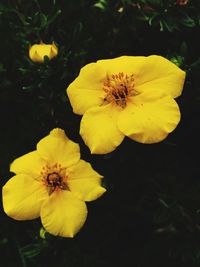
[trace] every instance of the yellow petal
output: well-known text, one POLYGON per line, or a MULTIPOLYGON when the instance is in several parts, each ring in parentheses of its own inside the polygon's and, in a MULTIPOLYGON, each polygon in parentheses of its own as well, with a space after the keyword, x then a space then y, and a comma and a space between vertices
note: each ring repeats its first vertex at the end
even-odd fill
POLYGON ((105 188, 101 187, 101 180, 102 176, 92 169, 91 165, 83 160, 81 160, 76 164, 74 165, 70 168, 68 168, 68 178, 67 183, 70 189, 70 191, 83 201, 91 201, 96 199, 102 195, 106 190, 105 188))
POLYGON ((41 63, 44 62, 44 56, 43 56, 36 51, 38 50, 33 50, 35 51, 31 53, 32 50, 30 50, 29 53, 29 57, 30 57, 32 61, 41 63))
POLYGON ((78 162, 80 158, 80 152, 79 145, 75 143, 69 139, 67 137, 62 129, 56 128, 56 129, 52 130, 49 135, 43 138, 37 145, 37 150, 41 157, 52 164, 53 163, 57 163, 62 165, 62 167, 68 167, 78 162))
POLYGON ((102 67, 100 67, 95 63, 90 63, 83 67, 80 72, 79 76, 71 83, 67 89, 67 93, 71 104, 73 108, 73 112, 80 115, 84 114, 88 109, 92 107, 99 106, 103 103, 104 96, 105 94, 103 90, 103 82, 106 77, 106 73, 102 67))
POLYGON ((149 90, 162 91, 163 93, 171 95, 174 98, 178 97, 182 92, 183 87, 185 78, 185 72, 183 71, 179 68, 173 63, 163 57, 154 55, 146 58, 146 62, 140 70, 138 74, 135 78, 135 90, 139 92, 144 92, 149 90))
POLYGON ((33 151, 31 152, 26 154, 18 158, 12 163, 10 167, 10 171, 15 173, 18 174, 26 174, 33 177, 37 179, 39 179, 41 175, 40 174, 41 171, 43 166, 45 165, 45 161, 43 160, 42 159, 37 151, 33 151))
POLYGON ((62 190, 53 193, 48 200, 44 202, 41 208, 41 220, 44 227, 48 232, 54 235, 57 235, 65 237, 72 237, 78 232, 85 222, 87 215, 87 208, 85 202, 84 202, 73 196, 71 192, 66 190, 62 190))
POLYGON ((17 220, 27 220, 34 219, 40 216, 40 211, 41 205, 44 200, 48 198, 48 194, 45 186, 40 182, 35 180, 29 176, 20 174, 11 178, 3 187, 3 207, 6 214, 11 217, 17 220))
POLYGON ((121 108, 109 104, 109 105, 89 109, 84 115, 81 121, 80 129, 80 133, 85 143, 90 149, 91 153, 96 154, 105 154, 110 152, 114 150, 123 140, 124 136, 119 130, 117 126, 117 119, 121 110, 121 108))
POLYGON ((118 124, 119 129, 127 136, 136 141, 143 143, 155 143, 161 141, 167 137, 167 135, 175 129, 180 120, 180 113, 179 108, 177 104, 174 99, 170 96, 161 95, 154 91, 148 91, 144 93, 134 97, 129 101, 127 106, 121 113, 119 117, 118 124))
POLYGON ((121 56, 116 58, 110 59, 98 60, 97 63, 100 66, 104 68, 107 74, 108 75, 117 74, 123 72, 124 74, 131 75, 133 74, 135 78, 139 74, 143 67, 146 61, 146 57, 142 56, 121 56))

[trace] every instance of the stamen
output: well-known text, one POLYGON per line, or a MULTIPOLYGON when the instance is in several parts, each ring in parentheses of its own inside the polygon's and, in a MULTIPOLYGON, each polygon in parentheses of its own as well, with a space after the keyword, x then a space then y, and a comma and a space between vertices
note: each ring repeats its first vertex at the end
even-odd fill
POLYGON ((134 88, 134 76, 133 74, 129 76, 128 75, 123 73, 124 72, 120 72, 120 73, 111 75, 106 78, 103 84, 103 88, 106 94, 104 101, 109 103, 113 103, 123 108, 126 107, 127 102, 130 96, 132 96, 138 94, 134 88))
POLYGON ((42 174, 44 184, 46 185, 49 195, 51 195, 54 191, 61 190, 69 190, 69 188, 67 184, 67 179, 66 168, 62 168, 62 167, 60 164, 56 163, 52 165, 46 165, 42 167, 41 176, 42 174))

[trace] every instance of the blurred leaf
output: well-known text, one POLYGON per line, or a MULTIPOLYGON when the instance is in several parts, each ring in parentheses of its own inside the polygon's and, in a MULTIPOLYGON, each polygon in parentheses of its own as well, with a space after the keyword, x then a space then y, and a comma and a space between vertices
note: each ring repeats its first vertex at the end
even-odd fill
POLYGON ((54 22, 57 17, 62 13, 62 10, 60 9, 58 9, 53 16, 49 17, 48 20, 48 25, 54 22))
POLYGON ((195 26, 195 22, 194 19, 193 19, 187 15, 185 15, 185 17, 180 20, 181 24, 182 24, 188 27, 194 27, 195 26))
POLYGON ((0 63, 0 73, 5 72, 6 71, 3 65, 3 64, 0 63))
POLYGON ((165 208, 169 208, 169 205, 162 199, 160 198, 158 199, 159 201, 165 208))
POLYGON ((182 42, 180 49, 180 54, 183 56, 187 56, 188 51, 188 47, 186 42, 184 42, 186 41, 182 42))
POLYGON ((25 246, 21 248, 20 249, 20 253, 24 256, 22 257, 28 258, 29 258, 29 259, 34 257, 41 253, 41 252, 47 245, 48 244, 44 241, 38 244, 30 244, 25 246))
POLYGON ((103 11, 106 9, 107 5, 107 1, 105 0, 100 0, 94 4, 94 8, 95 7, 103 11))
POLYGON ((48 19, 46 15, 42 13, 40 13, 40 15, 41 27, 44 28, 46 27, 48 23, 48 19))

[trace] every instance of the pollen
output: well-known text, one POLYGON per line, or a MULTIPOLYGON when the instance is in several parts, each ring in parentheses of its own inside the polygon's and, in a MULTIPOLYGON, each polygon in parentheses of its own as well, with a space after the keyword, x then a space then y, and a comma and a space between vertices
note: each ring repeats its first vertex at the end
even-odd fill
POLYGON ((50 196, 54 191, 63 190, 69 190, 68 186, 67 185, 67 179, 66 168, 64 168, 59 164, 56 163, 52 165, 45 164, 47 165, 43 166, 41 173, 41 175, 43 179, 44 184, 45 184, 50 196))
POLYGON ((109 76, 104 80, 103 86, 103 90, 104 90, 106 95, 105 96, 104 101, 108 103, 113 103, 123 108, 125 108, 129 97, 137 94, 136 90, 134 88, 134 76, 133 74, 129 76, 130 75, 125 74, 121 71, 120 73, 109 76))

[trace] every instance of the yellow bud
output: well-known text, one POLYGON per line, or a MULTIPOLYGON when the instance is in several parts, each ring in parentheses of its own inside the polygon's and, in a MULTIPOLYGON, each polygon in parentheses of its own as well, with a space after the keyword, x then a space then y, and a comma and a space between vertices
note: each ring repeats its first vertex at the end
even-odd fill
POLYGON ((44 57, 47 56, 50 60, 55 57, 56 57, 58 53, 58 49, 54 42, 51 44, 45 44, 41 42, 40 44, 35 44, 30 47, 29 52, 29 56, 32 61, 42 63, 44 62, 44 57))

